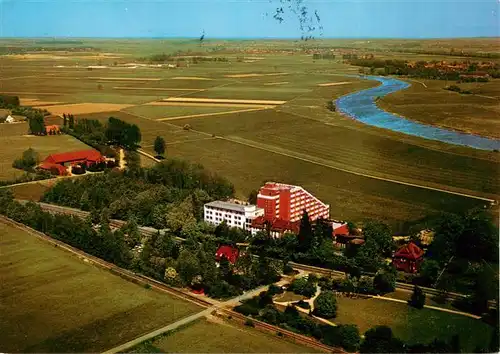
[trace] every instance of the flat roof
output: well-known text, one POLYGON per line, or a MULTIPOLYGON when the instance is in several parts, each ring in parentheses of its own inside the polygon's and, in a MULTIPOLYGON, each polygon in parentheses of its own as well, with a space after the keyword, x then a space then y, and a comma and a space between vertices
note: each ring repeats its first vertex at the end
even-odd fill
POLYGON ((214 202, 206 203, 205 206, 208 206, 223 209, 235 211, 244 213, 247 210, 256 208, 256 206, 254 205, 246 205, 229 202, 221 201, 212 201, 214 202))

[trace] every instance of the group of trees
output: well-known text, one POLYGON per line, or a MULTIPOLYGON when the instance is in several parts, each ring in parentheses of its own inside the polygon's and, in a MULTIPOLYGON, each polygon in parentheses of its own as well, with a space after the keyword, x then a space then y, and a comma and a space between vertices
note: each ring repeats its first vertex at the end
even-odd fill
POLYGON ((114 149, 110 146, 119 146, 131 151, 135 151, 139 145, 141 138, 141 132, 137 125, 128 123, 114 117, 110 117, 104 125, 101 121, 93 119, 80 119, 76 120, 72 114, 63 114, 64 124, 64 131, 74 136, 85 143, 95 148, 108 157, 115 157, 114 149))
POLYGON ((127 149, 135 150, 139 144, 141 140, 141 134, 140 130, 138 126, 134 124, 130 124, 114 117, 109 117, 107 125, 105 135, 109 143, 115 145, 121 146, 127 149))
MULTIPOLYGON (((401 75, 413 77, 432 79, 468 82, 472 81, 487 82, 489 78, 483 77, 477 77, 464 75, 474 73, 477 69, 477 63, 470 63, 464 68, 454 68, 440 67, 437 62, 431 62, 432 65, 425 61, 419 61, 411 64, 407 61, 403 60, 389 59, 363 59, 353 58, 348 62, 352 65, 369 68, 369 74, 388 75, 401 75)), ((499 68, 496 64, 484 70, 493 77, 498 77, 499 68)))
MULTIPOLYGON (((113 218, 125 220, 132 216, 142 225, 155 227, 159 229, 169 228, 178 233, 202 219, 204 203, 219 199, 225 199, 234 195, 234 186, 227 180, 206 170, 200 165, 190 164, 183 160, 169 159, 150 168, 133 167, 129 164, 131 160, 127 160, 127 170, 123 173, 119 171, 110 171, 100 175, 94 175, 72 180, 64 180, 54 186, 46 192, 42 199, 44 201, 89 211, 96 210, 100 211, 107 208, 113 218)), ((131 158, 136 154, 126 154, 131 158)))
POLYGON ((39 161, 39 155, 34 149, 30 148, 23 152, 22 156, 14 161, 12 165, 15 168, 24 170, 28 172, 34 172, 35 167, 39 161))
POLYGON ((13 200, 13 196, 10 190, 2 189, 0 192, 0 214, 4 215, 16 221, 24 224, 79 249, 98 257, 123 267, 127 267, 130 263, 131 259, 131 254, 125 242, 125 235, 123 230, 112 231, 109 225, 108 215, 105 213, 100 214, 99 226, 95 227, 91 219, 82 219, 78 217, 64 214, 53 214, 43 211, 37 204, 30 202, 25 205, 13 200))
POLYGON ((247 254, 242 254, 233 266, 224 256, 216 265, 215 254, 220 241, 213 235, 213 229, 206 225, 198 224, 191 227, 190 231, 184 230, 186 241, 181 244, 176 243, 172 233, 167 232, 151 237, 146 243, 135 265, 135 269, 150 276, 174 286, 190 287, 194 289, 202 289, 207 295, 217 298, 226 298, 238 295, 245 291, 261 285, 270 284, 279 280, 282 263, 265 258, 256 259, 247 254))

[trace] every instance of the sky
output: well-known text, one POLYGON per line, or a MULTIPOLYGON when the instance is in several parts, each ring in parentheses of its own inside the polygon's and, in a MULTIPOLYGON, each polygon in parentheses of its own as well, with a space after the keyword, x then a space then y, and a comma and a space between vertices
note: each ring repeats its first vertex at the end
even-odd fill
MULTIPOLYGON (((206 38, 299 38, 301 34, 298 19, 286 10, 282 24, 272 18, 277 7, 281 7, 280 0, 0 0, 0 37, 199 37, 205 30, 206 38)), ((435 38, 500 36, 499 18, 500 0, 302 0, 312 14, 316 11, 320 15, 324 38, 435 38)), ((314 33, 319 38, 319 32, 314 33)))

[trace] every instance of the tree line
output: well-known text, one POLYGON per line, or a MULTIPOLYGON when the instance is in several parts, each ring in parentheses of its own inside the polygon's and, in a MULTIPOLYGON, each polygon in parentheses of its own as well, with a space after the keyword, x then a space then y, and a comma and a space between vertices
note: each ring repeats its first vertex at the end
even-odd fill
MULTIPOLYGON (((200 221, 203 216, 203 205, 211 200, 226 199, 234 195, 234 187, 230 182, 216 174, 206 170, 203 166, 176 159, 168 159, 150 168, 142 168, 127 161, 127 169, 124 173, 117 171, 110 171, 100 175, 94 175, 72 180, 64 180, 55 185, 44 194, 42 201, 81 209, 87 211, 109 209, 112 218, 126 220, 131 216, 135 217, 140 225, 157 227, 158 229, 169 228, 179 232, 187 225, 189 220, 200 221)), ((129 158, 136 155, 131 154, 129 158)))
MULTIPOLYGON (((428 66, 426 61, 417 61, 414 65, 405 60, 387 59, 356 59, 348 61, 352 65, 369 68, 369 74, 386 75, 397 75, 431 79, 467 82, 488 82, 488 77, 478 77, 468 76, 465 74, 474 74, 477 70, 477 63, 468 63, 467 67, 463 69, 453 68, 455 69, 440 68, 436 62, 431 62, 432 66, 428 66)), ((496 64, 485 70, 491 77, 496 78, 500 77, 500 67, 496 64)))

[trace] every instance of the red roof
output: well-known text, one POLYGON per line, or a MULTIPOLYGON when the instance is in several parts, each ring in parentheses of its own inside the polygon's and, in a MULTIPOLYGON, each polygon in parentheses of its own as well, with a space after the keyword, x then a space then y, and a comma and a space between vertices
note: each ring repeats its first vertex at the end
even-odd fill
POLYGON ((69 152, 49 155, 44 161, 50 163, 61 164, 71 162, 84 161, 93 162, 93 163, 102 161, 103 157, 99 151, 91 149, 92 150, 88 150, 69 152))
MULTIPOLYGON (((300 229, 300 221, 295 222, 291 222, 286 220, 276 218, 271 222, 271 231, 280 232, 284 232, 289 231, 294 233, 298 233, 300 229)), ((266 220, 264 216, 260 216, 252 220, 251 227, 257 229, 266 229, 266 220)))
POLYGON ((239 256, 239 250, 236 248, 227 245, 223 245, 218 248, 215 255, 216 256, 216 260, 218 261, 222 260, 223 257, 227 259, 231 264, 235 264, 239 256))
POLYGON ((338 227, 333 230, 334 234, 334 235, 339 236, 348 236, 349 234, 349 229, 347 224, 343 224, 343 225, 338 227))
POLYGON ((45 170, 52 172, 55 168, 58 172, 58 175, 65 175, 67 174, 67 170, 64 166, 57 164, 46 162, 42 162, 38 167, 45 170))
POLYGON ((418 247, 415 243, 411 242, 410 243, 400 248, 394 255, 394 257, 404 258, 412 260, 416 260, 420 258, 424 255, 424 251, 418 247))

